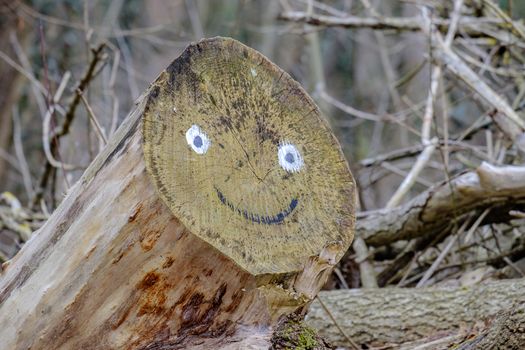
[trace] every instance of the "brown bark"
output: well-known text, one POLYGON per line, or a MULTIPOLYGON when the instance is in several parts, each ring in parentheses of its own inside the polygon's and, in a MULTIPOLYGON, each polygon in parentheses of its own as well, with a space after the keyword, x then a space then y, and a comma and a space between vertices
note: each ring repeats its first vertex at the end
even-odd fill
MULTIPOLYGON (((359 344, 398 344, 416 341, 427 341, 453 335, 458 336, 455 341, 462 340, 461 336, 475 331, 475 327, 487 328, 491 332, 497 331, 486 326, 501 312, 511 309, 516 302, 525 302, 523 295, 525 279, 516 279, 458 288, 442 287, 415 289, 391 288, 343 290, 321 292, 319 296, 344 332, 359 344)), ((336 345, 348 345, 345 337, 332 322, 319 303, 314 301, 307 316, 307 324, 319 330, 320 335, 336 345)), ((520 325, 524 323, 523 314, 516 313, 514 319, 520 318, 520 325)))
POLYGON ((517 166, 506 166, 498 167, 483 163, 474 171, 467 172, 446 183, 434 187, 411 200, 405 204, 392 209, 386 209, 365 213, 356 223, 356 234, 364 239, 369 246, 380 246, 400 240, 410 239, 422 236, 434 236, 452 228, 455 224, 460 225, 469 212, 491 208, 493 212, 485 218, 484 223, 508 221, 508 210, 519 209, 525 204, 525 167, 517 166))
POLYGON ((474 337, 463 342, 458 348, 459 350, 506 349, 513 349, 517 350, 525 348, 525 301, 511 305, 513 306, 510 309, 499 313, 489 329, 474 337))

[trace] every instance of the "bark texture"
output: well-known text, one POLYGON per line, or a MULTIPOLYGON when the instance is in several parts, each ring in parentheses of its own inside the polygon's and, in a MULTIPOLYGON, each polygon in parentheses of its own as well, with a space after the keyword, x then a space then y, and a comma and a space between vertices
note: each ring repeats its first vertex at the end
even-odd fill
MULTIPOLYGON (((380 343, 398 344, 423 339, 433 339, 453 335, 491 321, 499 313, 510 309, 517 303, 523 304, 525 300, 523 293, 525 286, 525 279, 518 279, 457 288, 449 288, 443 287, 415 289, 391 288, 326 291, 318 295, 344 332, 356 342, 361 344, 380 343)), ((345 337, 338 329, 319 303, 315 301, 311 307, 306 320, 308 324, 319 330, 320 335, 336 345, 348 345, 345 337)), ((513 320, 520 318, 520 322, 515 324, 517 330, 523 325, 525 314, 516 312, 513 320)))
POLYGON ((366 213, 356 222, 356 234, 364 239, 368 245, 373 246, 385 245, 400 240, 405 240, 423 236, 434 236, 459 224, 473 211, 491 208, 491 213, 485 218, 484 223, 507 221, 509 219, 508 212, 513 209, 520 210, 525 204, 525 166, 493 166, 487 163, 483 163, 476 170, 465 173, 446 183, 436 186, 404 204, 393 209, 387 209, 366 213))

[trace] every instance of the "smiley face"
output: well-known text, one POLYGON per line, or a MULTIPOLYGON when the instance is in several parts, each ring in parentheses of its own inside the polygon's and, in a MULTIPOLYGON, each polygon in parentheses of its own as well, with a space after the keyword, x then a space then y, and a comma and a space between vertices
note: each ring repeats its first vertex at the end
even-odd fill
POLYGON ((152 88, 143 117, 144 152, 147 168, 161 196, 177 218, 194 234, 216 247, 248 271, 259 274, 299 269, 309 256, 317 255, 328 242, 340 241, 347 246, 352 239, 354 183, 347 164, 335 139, 320 117, 318 108, 295 81, 257 52, 231 39, 209 39, 189 47, 158 79, 152 88))
MULTIPOLYGON (((218 198, 220 202, 229 208, 235 213, 254 223, 270 225, 275 224, 282 224, 285 218, 291 214, 297 206, 298 202, 298 198, 292 198, 286 208, 275 214, 271 215, 267 212, 263 214, 250 212, 246 209, 237 205, 233 202, 219 189, 218 184, 214 186, 218 198)), ((299 151, 294 145, 287 143, 280 144, 276 151, 276 160, 283 169, 290 173, 298 172, 303 168, 304 163, 299 151)), ((207 152, 211 142, 207 134, 199 126, 194 124, 186 132, 186 140, 190 148, 198 154, 203 155, 207 152)), ((260 179, 255 172, 253 175, 263 183, 265 179, 260 179)), ((241 165, 240 160, 236 164, 241 165)))

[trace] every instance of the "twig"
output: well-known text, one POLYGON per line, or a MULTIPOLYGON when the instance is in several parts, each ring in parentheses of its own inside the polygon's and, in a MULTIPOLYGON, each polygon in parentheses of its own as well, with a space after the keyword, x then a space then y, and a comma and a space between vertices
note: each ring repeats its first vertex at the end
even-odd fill
POLYGON ((377 280, 374 269, 370 261, 365 258, 368 256, 368 248, 364 240, 360 237, 354 237, 353 248, 357 255, 357 259, 360 259, 359 265, 360 275, 363 288, 377 288, 378 286, 377 280))
POLYGON ((421 153, 418 157, 414 165, 406 177, 392 196, 384 208, 392 208, 398 205, 411 188, 416 181, 416 179, 420 173, 424 168, 430 159, 438 143, 438 139, 434 137, 421 153))
POLYGON ((337 267, 335 267, 333 271, 334 273, 337 277, 341 285, 342 289, 349 289, 349 287, 343 274, 339 268, 337 267))
POLYGON ((79 94, 83 103, 85 107, 88 112, 88 115, 91 121, 95 127, 97 134, 102 141, 104 145, 107 144, 107 139, 104 132, 97 119, 91 107, 86 99, 83 95, 82 91, 78 90, 77 89, 77 94, 79 94))
POLYGON ((31 72, 29 72, 26 70, 21 66, 14 61, 7 55, 4 52, 0 51, 0 58, 5 61, 5 62, 16 70, 21 74, 31 81, 32 84, 41 92, 45 95, 46 93, 47 95, 47 89, 33 76, 31 72))
POLYGON ((111 43, 108 43, 108 47, 112 50, 113 54, 113 62, 108 86, 111 97, 113 101, 112 115, 109 136, 113 135, 117 128, 119 107, 119 100, 117 95, 115 92, 115 86, 117 74, 120 62, 120 52, 116 46, 111 43))
MULTIPOLYGON (((525 167, 517 166, 506 166, 496 167, 485 162, 474 171, 466 172, 448 182, 436 186, 423 193, 401 206, 394 208, 375 211, 360 216, 356 224, 357 235, 362 237, 369 246, 380 246, 401 240, 405 240, 427 235, 434 235, 441 233, 449 227, 453 219, 463 222, 470 212, 497 207, 503 210, 517 209, 525 203, 525 167)), ((511 219, 500 215, 490 217, 490 222, 498 222, 511 219)))
POLYGON ((428 146, 430 139, 430 134, 434 112, 434 99, 437 94, 441 73, 441 66, 435 66, 432 72, 431 78, 431 82, 429 92, 427 96, 426 108, 423 117, 423 122, 421 130, 421 138, 422 144, 428 146))
POLYGON ((44 117, 43 123, 42 134, 42 139, 44 152, 48 163, 52 166, 56 168, 61 168, 64 170, 71 170, 75 168, 75 165, 66 164, 62 162, 55 159, 52 152, 51 147, 51 143, 54 138, 49 136, 52 134, 50 127, 51 120, 55 110, 55 106, 58 105, 67 84, 71 75, 68 70, 63 76, 59 86, 54 96, 53 97, 52 102, 44 117))
POLYGON ((506 256, 502 258, 505 262, 507 264, 514 270, 522 277, 525 277, 525 272, 518 266, 507 257, 506 256))
POLYGON ((18 163, 18 160, 13 156, 4 150, 5 149, 0 148, 0 158, 1 158, 7 162, 15 169, 21 174, 22 172, 18 163))
MULTIPOLYGON (((385 162, 380 163, 380 166, 385 169, 391 172, 400 176, 404 179, 408 176, 408 172, 401 169, 395 166, 390 163, 385 161, 385 162)), ((421 177, 417 176, 416 178, 415 176, 415 182, 416 182, 428 188, 428 187, 432 187, 434 185, 432 182, 428 181, 421 177)))
MULTIPOLYGON (((359 165, 365 168, 379 166, 383 166, 382 162, 389 162, 396 161, 415 156, 421 153, 425 148, 425 146, 421 144, 417 144, 413 146, 400 149, 373 157, 364 159, 359 162, 359 165)), ((491 161, 484 152, 483 152, 478 148, 465 142, 453 140, 449 140, 448 143, 450 152, 464 151, 472 153, 475 156, 484 161, 491 161)), ((444 146, 444 139, 439 143, 439 147, 444 146)), ((425 182, 417 181, 423 184, 425 182)))
POLYGON ((522 129, 525 129, 525 123, 517 113, 512 108, 503 97, 498 94, 473 71, 458 55, 454 53, 450 47, 446 46, 439 33, 432 33, 435 39, 436 47, 434 57, 450 71, 464 82, 472 89, 480 95, 487 102, 493 107, 505 114, 509 119, 522 129))
POLYGON ((519 22, 514 22, 500 7, 493 3, 493 1, 489 0, 483 0, 483 4, 489 7, 490 7, 490 9, 494 11, 496 15, 503 19, 507 24, 511 25, 516 32, 521 36, 522 40, 525 40, 525 30, 519 22))
MULTIPOLYGON (((74 22, 51 16, 35 11, 33 8, 27 5, 22 2, 18 2, 19 14, 27 18, 42 20, 52 24, 86 32, 85 31, 85 23, 74 22)), ((92 30, 102 37, 109 38, 119 36, 140 36, 157 33, 166 29, 168 25, 162 24, 158 24, 150 27, 140 28, 135 28, 128 30, 122 30, 117 34, 114 33, 114 28, 109 26, 99 26, 95 27, 91 26, 92 30)))
POLYGON ((389 122, 396 123, 400 125, 410 131, 416 135, 420 135, 419 131, 395 117, 395 116, 387 114, 381 116, 359 110, 340 101, 331 96, 324 90, 319 90, 319 96, 324 100, 330 104, 351 116, 365 120, 377 122, 389 122))
MULTIPOLYGON (((341 11, 333 7, 323 3, 319 1, 303 0, 298 0, 300 1, 298 2, 311 4, 312 7, 320 10, 332 15, 340 17, 345 17, 349 14, 347 12, 341 11)), ((286 11, 291 10, 288 5, 287 7, 283 6, 284 7, 286 11)))
MULTIPOLYGON (((422 143, 425 147, 411 170, 392 197, 388 202, 385 207, 390 208, 397 206, 412 187, 417 177, 429 161, 438 143, 438 138, 430 139, 430 133, 434 111, 433 105, 439 84, 441 70, 441 66, 436 66, 432 73, 431 84, 428 95, 421 131, 421 137, 422 143)), ((455 34, 460 16, 459 15, 462 4, 462 0, 455 1, 455 9, 444 44, 445 47, 449 47, 455 34)), ((432 23, 428 17, 427 9, 423 7, 422 14, 422 20, 423 26, 427 25, 431 27, 430 31, 433 32, 432 23)))
POLYGON ((116 37, 118 46, 122 54, 123 60, 126 70, 128 74, 126 75, 131 95, 132 99, 136 99, 139 95, 139 91, 138 86, 136 79, 134 66, 133 62, 133 58, 130 51, 129 46, 121 35, 118 35, 120 33, 120 29, 116 30, 117 36, 116 37))
MULTIPOLYGON (((103 50, 106 44, 102 43, 96 48, 92 50, 93 56, 91 61, 87 69, 75 90, 84 91, 92 79, 94 78, 96 70, 95 69, 97 65, 103 58, 103 50)), ((80 95, 75 94, 67 109, 61 126, 50 138, 58 140, 69 132, 70 126, 74 118, 76 109, 80 101, 80 95)), ((41 200, 53 168, 52 164, 46 159, 43 171, 39 179, 37 188, 30 207, 33 208, 40 203, 41 200)), ((57 147, 56 143, 53 143, 53 148, 57 147)))
POLYGON ((19 164, 19 168, 21 172, 24 185, 27 195, 27 199, 32 198, 34 189, 32 183, 31 176, 23 148, 21 126, 20 118, 17 106, 15 105, 13 108, 12 116, 13 118, 13 142, 16 156, 19 164))
MULTIPOLYGON (((103 43, 96 48, 92 50, 93 56, 91 61, 87 69, 75 90, 75 92, 79 90, 83 92, 87 87, 95 75, 96 72, 95 69, 98 63, 103 60, 103 51, 107 44, 103 43)), ((68 133, 71 124, 74 118, 76 109, 81 100, 80 96, 77 94, 75 94, 72 101, 69 105, 65 115, 64 120, 61 126, 58 130, 53 136, 59 138, 63 136, 68 133)))
POLYGON ((184 3, 186 8, 186 12, 188 15, 195 39, 199 40, 204 37, 204 31, 199 15, 199 10, 196 5, 195 1, 189 0, 185 0, 184 3))
POLYGON ((490 211, 490 208, 488 208, 484 210, 481 215, 478 216, 478 217, 469 230, 466 235, 464 241, 465 243, 469 243, 475 231, 479 226, 484 218, 487 216, 490 211))
MULTIPOLYGON (((294 11, 287 11, 280 14, 279 19, 294 22, 306 23, 310 25, 330 27, 357 28, 365 28, 379 30, 417 31, 421 30, 422 21, 420 17, 394 17, 366 18, 355 16, 338 17, 315 14, 310 15, 306 12, 294 11)), ((505 21, 491 18, 465 17, 462 20, 461 28, 470 33, 479 33, 479 26, 485 24, 493 24, 500 25, 505 23, 505 21)), ((441 18, 437 18, 434 22, 438 26, 447 28, 450 24, 450 20, 441 18)))
POLYGON ((30 63, 19 42, 15 31, 10 33, 10 41, 12 46, 28 77, 32 77, 33 78, 28 80, 31 82, 31 88, 39 109, 42 119, 45 114, 47 109, 45 104, 44 97, 48 93, 43 91, 42 92, 43 86, 38 86, 35 82, 39 83, 34 77, 33 71, 30 63))
POLYGON ((319 302, 319 303, 325 312, 330 318, 333 323, 346 340, 355 350, 359 350, 360 348, 353 340, 342 328, 338 323, 319 295, 317 295, 316 298, 319 302))
POLYGON ((428 280, 429 280, 446 256, 452 247, 456 242, 458 238, 464 231, 470 220, 466 220, 462 225, 456 234, 451 237, 448 243, 430 267, 416 285, 416 288, 419 288, 425 285, 428 280))

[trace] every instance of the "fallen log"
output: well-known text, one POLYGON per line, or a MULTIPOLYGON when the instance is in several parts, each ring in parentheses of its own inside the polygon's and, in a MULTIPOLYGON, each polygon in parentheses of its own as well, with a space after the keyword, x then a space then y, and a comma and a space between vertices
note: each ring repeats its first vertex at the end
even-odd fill
POLYGON ((318 108, 295 81, 257 52, 231 39, 215 38, 193 44, 161 74, 144 95, 132 113, 42 228, 33 235, 0 276, 0 337, 4 349, 152 349, 269 348, 272 332, 279 320, 293 313, 301 313, 314 297, 353 238, 355 185, 337 141, 321 119, 318 108))
POLYGON ((433 236, 461 225, 471 212, 492 209, 482 223, 496 223, 510 220, 509 210, 521 210, 525 203, 525 166, 494 166, 483 162, 477 169, 462 174, 449 181, 433 187, 406 203, 392 209, 382 209, 361 214, 356 225, 356 234, 364 239, 369 246, 381 246, 401 240, 406 240, 424 236, 433 236))
MULTIPOLYGON (((523 292, 525 285, 525 279, 500 281, 463 287, 401 288, 389 288, 338 290, 321 292, 318 297, 326 307, 346 336, 339 330, 318 301, 313 302, 305 322, 318 330, 321 336, 336 345, 349 346, 346 335, 359 344, 399 344, 418 341, 427 341, 459 335, 459 340, 468 335, 470 331, 484 333, 483 328, 489 328, 488 334, 495 333, 489 327, 498 314, 511 309, 519 302, 521 310, 525 304, 523 292)), ((520 325, 525 324, 525 314, 521 313, 520 325)), ((515 334, 523 340, 523 330, 515 334)), ((506 340, 511 344, 514 340, 507 334, 506 340)), ((505 344, 504 339, 500 339, 500 343, 505 344)), ((520 316, 514 315, 515 320, 520 316)))

